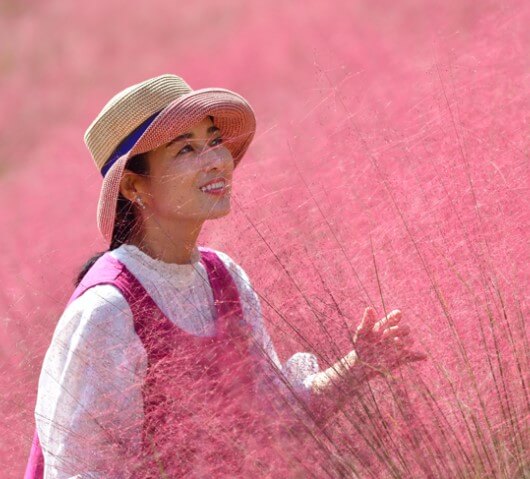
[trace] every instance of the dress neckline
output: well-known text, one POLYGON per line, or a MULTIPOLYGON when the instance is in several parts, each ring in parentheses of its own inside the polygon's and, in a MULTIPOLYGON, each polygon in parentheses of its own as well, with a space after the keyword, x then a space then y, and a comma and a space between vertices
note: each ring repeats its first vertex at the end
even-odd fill
POLYGON ((120 260, 125 260, 128 264, 132 260, 137 267, 132 269, 148 270, 156 272, 163 277, 170 279, 179 279, 185 283, 195 277, 201 261, 201 255, 197 245, 193 251, 190 262, 181 264, 175 263, 169 263, 152 257, 138 248, 137 246, 129 244, 124 244, 112 251, 114 257, 120 260))

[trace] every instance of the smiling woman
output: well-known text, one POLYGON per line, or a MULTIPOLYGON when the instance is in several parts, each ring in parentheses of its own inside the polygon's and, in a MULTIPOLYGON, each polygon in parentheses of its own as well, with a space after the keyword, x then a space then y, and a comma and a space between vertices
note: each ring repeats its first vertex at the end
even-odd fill
POLYGON ((243 97, 224 89, 193 90, 179 77, 165 74, 128 88, 111 99, 88 129, 84 140, 104 177, 98 210, 98 226, 110 249, 89 261, 78 278, 78 284, 56 328, 42 366, 35 411, 36 431, 25 478, 44 478, 257 477, 303 477, 308 466, 319 477, 321 441, 300 432, 325 421, 348 396, 349 391, 378 371, 383 371, 424 357, 409 350, 408 330, 399 326, 401 312, 395 311, 376 323, 374 311, 368 308, 355 336, 356 349, 327 370, 320 371, 314 354, 298 352, 282 365, 261 316, 260 300, 244 270, 225 253, 196 245, 204 221, 225 216, 230 212, 230 195, 234 172, 254 136, 255 122, 253 111, 243 97))

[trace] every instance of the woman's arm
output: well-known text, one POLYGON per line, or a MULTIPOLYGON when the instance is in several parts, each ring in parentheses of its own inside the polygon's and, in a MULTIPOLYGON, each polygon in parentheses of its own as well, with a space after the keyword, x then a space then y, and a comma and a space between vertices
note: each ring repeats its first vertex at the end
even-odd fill
POLYGON ((320 372, 317 357, 310 353, 296 353, 283 366, 280 362, 270 337, 263 322, 259 299, 243 269, 224 253, 218 252, 230 271, 238 287, 245 319, 253 326, 259 354, 266 357, 273 371, 269 380, 284 383, 283 390, 289 389, 288 397, 294 398, 296 403, 301 401, 316 422, 323 424, 347 402, 363 383, 380 374, 385 374, 401 365, 427 358, 424 354, 408 350, 412 343, 407 326, 398 325, 401 319, 401 311, 394 310, 381 320, 377 322, 373 308, 367 308, 354 338, 354 349, 330 367, 320 372))
POLYGON ((331 367, 313 376, 312 381, 312 408, 323 422, 342 407, 352 396, 362 384, 379 375, 386 375, 399 366, 413 362, 425 360, 427 356, 422 353, 410 350, 414 340, 409 336, 410 328, 399 324, 402 317, 400 310, 395 310, 377 322, 374 308, 368 307, 365 311, 363 317, 354 337, 354 349, 331 367))
POLYGON ((69 478, 73 476, 115 479, 129 477, 125 470, 124 459, 139 452, 143 419, 141 381, 146 368, 145 351, 133 329, 132 314, 127 303, 119 291, 112 286, 96 286, 86 292, 68 306, 60 319, 45 357, 40 377, 35 415, 39 437, 45 460, 46 468, 45 478, 69 478))

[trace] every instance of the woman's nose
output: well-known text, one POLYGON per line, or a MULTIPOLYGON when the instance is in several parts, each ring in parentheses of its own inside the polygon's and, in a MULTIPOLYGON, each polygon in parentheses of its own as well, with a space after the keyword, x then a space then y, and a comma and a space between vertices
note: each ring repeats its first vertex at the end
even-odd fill
POLYGON ((225 148, 211 148, 205 147, 201 153, 201 162, 204 168, 208 170, 215 167, 221 169, 227 168, 229 164, 233 162, 233 159, 229 151, 225 148))

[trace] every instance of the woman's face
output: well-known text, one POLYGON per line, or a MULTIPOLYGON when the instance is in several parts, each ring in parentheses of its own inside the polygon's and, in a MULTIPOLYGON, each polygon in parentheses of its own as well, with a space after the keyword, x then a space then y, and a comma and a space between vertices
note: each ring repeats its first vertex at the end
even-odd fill
POLYGON ((148 156, 149 168, 149 176, 144 186, 146 191, 141 200, 148 202, 150 213, 156 214, 160 219, 169 220, 183 219, 197 221, 222 217, 230 212, 230 198, 234 161, 230 151, 224 146, 220 131, 214 124, 211 117, 207 117, 188 131, 166 144, 150 152, 148 156))

